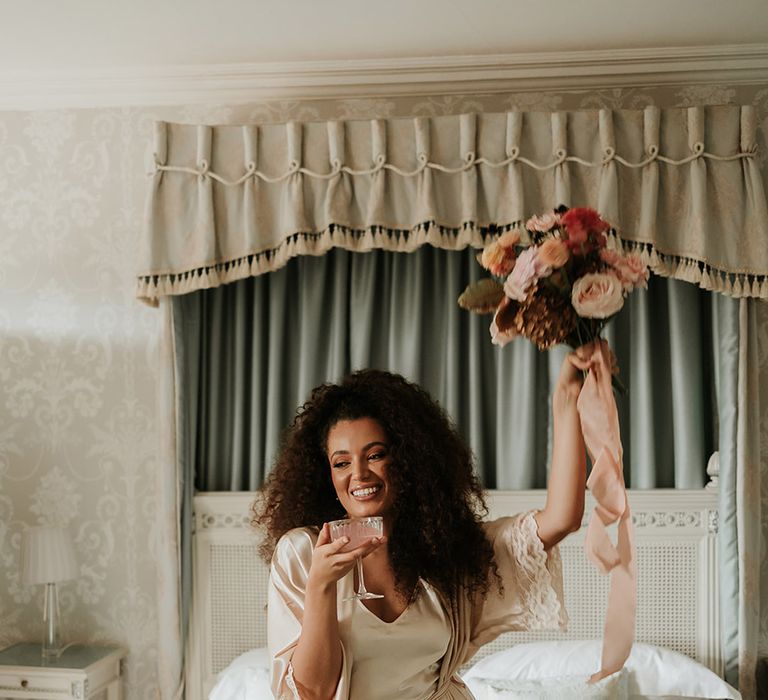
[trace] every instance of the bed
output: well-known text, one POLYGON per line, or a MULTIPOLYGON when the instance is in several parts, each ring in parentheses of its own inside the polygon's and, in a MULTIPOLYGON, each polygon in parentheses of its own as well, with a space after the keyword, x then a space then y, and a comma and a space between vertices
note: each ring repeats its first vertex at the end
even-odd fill
MULTIPOLYGON (((636 530, 638 573, 637 641, 675 653, 721 676, 723 662, 720 643, 716 536, 718 527, 717 488, 712 484, 701 490, 630 491, 629 496, 636 530)), ((193 593, 186 680, 187 700, 206 699, 221 672, 242 653, 266 647, 266 604, 268 568, 257 555, 258 538, 248 523, 253 493, 202 493, 195 498, 194 564, 193 593)), ((559 545, 563 561, 565 598, 570 620, 568 631, 541 631, 505 634, 483 648, 472 661, 473 666, 494 674, 510 649, 550 650, 560 644, 575 648, 585 640, 600 640, 608 585, 607 577, 598 575, 584 557, 582 546, 585 528, 592 504, 589 493, 583 527, 559 545), (588 589, 590 596, 578 595, 588 589)), ((544 506, 545 490, 508 492, 487 492, 490 519, 544 506)), ((500 693, 486 697, 519 697, 500 693)))

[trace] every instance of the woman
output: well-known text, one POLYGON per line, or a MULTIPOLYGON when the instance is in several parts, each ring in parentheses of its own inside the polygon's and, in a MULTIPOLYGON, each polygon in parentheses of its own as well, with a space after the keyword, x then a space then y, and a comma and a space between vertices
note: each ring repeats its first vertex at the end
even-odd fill
POLYGON ((357 371, 339 384, 318 386, 295 416, 264 488, 266 495, 253 521, 267 531, 261 554, 272 559, 268 617, 273 692, 276 698, 354 700, 464 699, 473 697, 455 673, 480 646, 506 631, 565 625, 560 564, 555 544, 580 526, 584 507, 585 453, 576 403, 590 348, 582 348, 565 359, 553 397, 554 442, 545 509, 483 524, 481 515, 486 513, 481 488, 473 472, 471 453, 439 406, 423 390, 399 376, 375 370, 357 371), (341 517, 383 516, 385 533, 347 552, 343 540, 332 541, 327 523, 341 517), (355 590, 354 564, 362 556, 366 587, 384 598, 345 601, 355 590))

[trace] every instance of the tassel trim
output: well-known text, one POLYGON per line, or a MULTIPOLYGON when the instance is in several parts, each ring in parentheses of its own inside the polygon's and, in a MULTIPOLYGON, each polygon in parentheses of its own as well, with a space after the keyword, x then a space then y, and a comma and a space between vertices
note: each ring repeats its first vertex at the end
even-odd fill
POLYGON ((768 299, 768 275, 748 272, 733 272, 716 268, 706 262, 692 258, 659 252, 649 243, 622 240, 615 232, 610 233, 614 246, 627 252, 637 254, 653 273, 663 277, 678 279, 697 285, 703 289, 735 298, 751 298, 768 299))
MULTIPOLYGON (((320 233, 294 233, 275 248, 250 253, 237 259, 214 263, 186 271, 144 274, 137 278, 136 297, 151 306, 157 307, 161 297, 185 294, 218 286, 281 269, 290 259, 303 255, 323 255, 333 248, 341 248, 355 252, 366 252, 377 249, 399 252, 411 252, 426 244, 442 249, 459 250, 468 246, 481 248, 504 232, 516 228, 523 229, 523 222, 479 227, 468 221, 459 228, 446 227, 428 220, 410 230, 391 229, 379 226, 359 230, 333 224, 320 233)), ((609 235, 609 246, 639 255, 643 262, 657 275, 686 281, 707 290, 736 298, 748 297, 768 299, 768 274, 725 271, 697 259, 659 252, 651 243, 622 240, 613 230, 609 235)))
POLYGON ((303 255, 323 255, 333 248, 341 248, 355 252, 367 252, 378 249, 400 252, 411 252, 426 244, 443 249, 458 250, 468 247, 481 248, 506 231, 522 226, 522 222, 477 228, 471 221, 458 228, 441 226, 433 221, 427 221, 407 231, 376 226, 361 230, 332 224, 321 233, 296 233, 288 237, 277 247, 248 254, 237 259, 220 262, 180 272, 154 273, 139 275, 137 280, 136 297, 150 306, 157 307, 161 297, 185 294, 222 285, 280 269, 293 258, 303 255))

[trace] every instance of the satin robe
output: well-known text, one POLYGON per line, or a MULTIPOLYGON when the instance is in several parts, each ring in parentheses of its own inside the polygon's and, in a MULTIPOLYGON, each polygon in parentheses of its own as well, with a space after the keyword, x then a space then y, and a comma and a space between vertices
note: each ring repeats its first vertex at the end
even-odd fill
MULTIPOLYGON (((484 523, 484 528, 493 545, 495 559, 503 582, 503 592, 493 588, 486 596, 461 594, 452 601, 444 600, 436 590, 421 580, 418 596, 394 622, 386 623, 372 613, 358 600, 343 601, 355 591, 353 571, 337 583, 337 607, 343 660, 341 675, 333 700, 467 700, 473 697, 456 673, 458 669, 469 661, 479 647, 507 631, 537 629, 565 628, 567 617, 563 603, 561 560, 556 546, 546 553, 538 536, 535 518, 532 512, 484 523)), ((268 631, 273 695, 279 700, 300 700, 292 675, 291 658, 300 634, 304 608, 304 596, 317 532, 307 527, 287 532, 279 541, 272 561, 268 606, 268 631)))

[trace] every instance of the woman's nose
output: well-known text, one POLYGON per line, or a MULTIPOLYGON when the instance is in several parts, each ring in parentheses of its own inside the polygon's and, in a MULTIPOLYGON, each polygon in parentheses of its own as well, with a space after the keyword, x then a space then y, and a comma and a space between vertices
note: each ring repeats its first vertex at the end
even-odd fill
POLYGON ((354 459, 353 462, 353 473, 356 478, 361 479, 366 479, 370 473, 369 466, 367 460, 363 459, 354 459))

